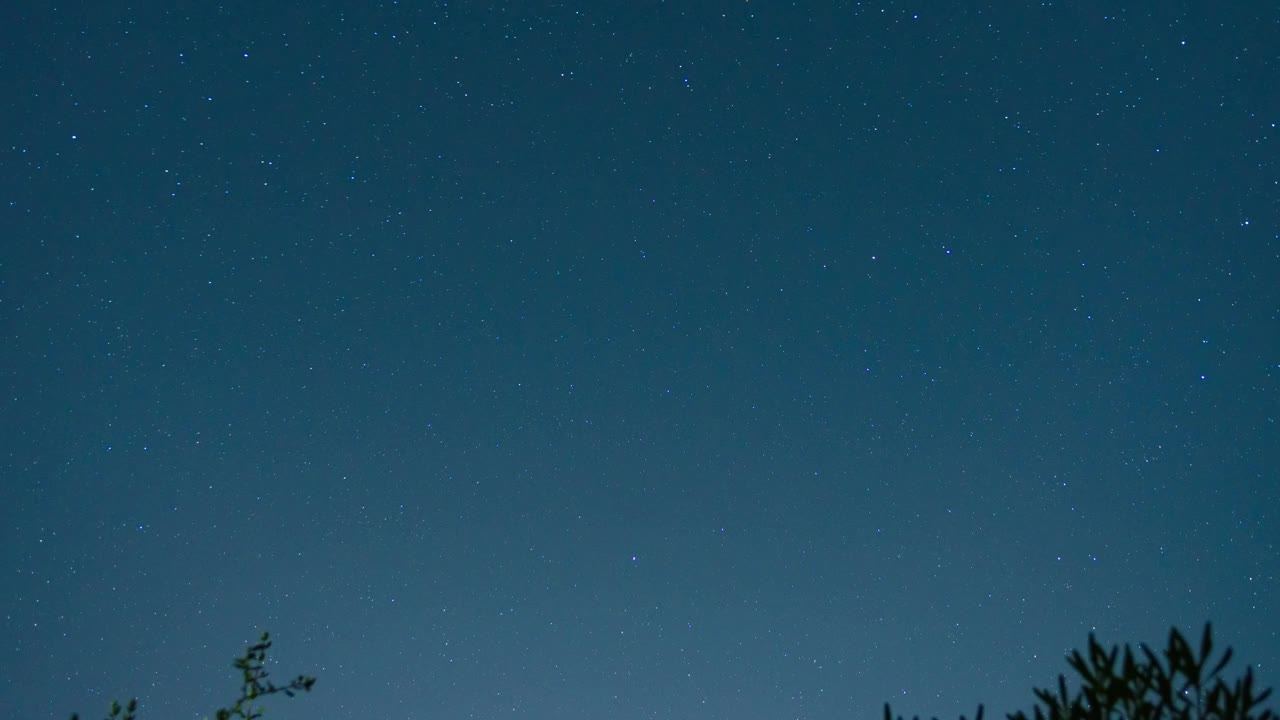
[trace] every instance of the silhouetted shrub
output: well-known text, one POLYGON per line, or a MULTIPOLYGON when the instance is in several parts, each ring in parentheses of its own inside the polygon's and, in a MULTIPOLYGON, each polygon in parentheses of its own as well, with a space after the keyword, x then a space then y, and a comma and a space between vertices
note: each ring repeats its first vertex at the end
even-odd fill
MULTIPOLYGON (((1090 633, 1087 657, 1076 650, 1067 661, 1080 679, 1080 688, 1073 696, 1068 692, 1066 678, 1060 674, 1057 690, 1033 689, 1038 702, 1030 716, 1021 711, 1007 716, 1012 720, 1276 720, 1275 712, 1260 706, 1272 693, 1271 688, 1255 693, 1252 669, 1247 667, 1242 677, 1229 684, 1220 675, 1234 652, 1228 647, 1214 664, 1210 662, 1213 649, 1211 625, 1206 623, 1198 653, 1176 628, 1171 629, 1163 660, 1142 643, 1139 655, 1126 645, 1121 656, 1119 647, 1104 649, 1090 633)), ((894 720, 890 706, 885 704, 884 720, 894 720)), ((980 705, 974 720, 982 720, 984 708, 980 705)))

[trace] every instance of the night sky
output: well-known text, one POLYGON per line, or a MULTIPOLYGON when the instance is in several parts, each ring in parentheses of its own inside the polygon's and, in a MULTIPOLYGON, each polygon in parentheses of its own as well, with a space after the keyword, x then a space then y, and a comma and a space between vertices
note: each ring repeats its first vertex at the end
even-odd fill
POLYGON ((885 700, 906 715, 1029 709, 1092 630, 1105 642, 1162 642, 1173 624, 1196 634, 1208 619, 1265 686, 1280 684, 1280 10, 1273 3, 699 2, 87 2, 6 4, 0 23, 0 570, 0 707, 9 718, 101 717, 111 699, 138 696, 144 720, 201 718, 236 697, 231 662, 262 629, 273 632, 276 677, 319 676, 313 694, 270 702, 267 718, 825 719, 878 718, 885 700))

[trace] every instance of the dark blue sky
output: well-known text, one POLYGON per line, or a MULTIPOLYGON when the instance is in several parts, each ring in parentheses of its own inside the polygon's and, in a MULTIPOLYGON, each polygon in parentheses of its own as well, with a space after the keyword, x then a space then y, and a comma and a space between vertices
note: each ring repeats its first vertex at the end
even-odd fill
POLYGON ((1277 405, 1280 375, 1279 11, 1264 4, 633 2, 583 3, 17 3, 0 20, 0 223, 0 561, 0 706, 26 719, 98 714, 112 698, 140 697, 144 718, 202 718, 235 693, 229 661, 264 628, 277 638, 278 673, 318 675, 312 695, 270 705, 269 718, 877 718, 886 699, 908 715, 1024 710, 1092 630, 1107 642, 1161 641, 1171 624, 1196 632, 1207 619, 1267 686, 1280 682, 1277 405))

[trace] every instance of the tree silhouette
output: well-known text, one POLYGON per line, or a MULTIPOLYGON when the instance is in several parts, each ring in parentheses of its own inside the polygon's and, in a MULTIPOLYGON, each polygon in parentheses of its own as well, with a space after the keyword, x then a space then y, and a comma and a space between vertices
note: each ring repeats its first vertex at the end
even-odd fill
MULTIPOLYGON (((1246 667, 1243 676, 1228 684, 1221 673, 1234 654, 1228 647, 1216 661, 1212 661, 1213 649, 1211 625, 1206 623, 1197 652, 1176 628, 1171 628, 1163 659, 1142 643, 1137 654, 1130 646, 1105 648, 1090 633, 1087 656, 1076 649, 1067 662, 1079 677, 1080 686, 1074 695, 1069 694, 1065 675, 1059 675, 1057 689, 1032 689, 1038 701, 1031 715, 1021 711, 1008 715, 1009 720, 1280 720, 1273 711, 1260 706, 1273 693, 1271 688, 1255 692, 1252 668, 1246 667)), ((215 710, 215 720, 256 720, 264 714, 261 706, 255 704, 260 698, 280 693, 292 698, 299 691, 310 692, 316 678, 300 675, 284 687, 270 683, 265 666, 266 654, 272 643, 264 631, 259 642, 248 647, 244 655, 234 661, 234 667, 242 673, 241 694, 232 706, 215 710)), ((125 706, 112 702, 107 720, 136 720, 137 702, 135 698, 125 706)), ((895 720, 889 703, 884 706, 884 720, 895 720)), ((984 708, 980 704, 974 720, 983 720, 984 708)))
MULTIPOLYGON (((1126 645, 1121 656, 1119 647, 1105 649, 1090 633, 1087 658, 1076 649, 1067 662, 1079 677, 1080 687, 1074 696, 1068 694, 1066 677, 1060 674, 1057 689, 1033 689, 1038 702, 1030 716, 1021 711, 1008 715, 1009 720, 1280 720, 1273 711, 1259 707, 1272 693, 1271 688, 1255 693, 1252 669, 1247 667, 1242 677, 1229 684, 1220 675, 1232 657, 1233 649, 1227 648, 1216 662, 1211 664, 1213 647, 1211 625, 1206 622, 1198 653, 1176 628, 1171 629, 1163 660, 1144 644, 1139 644, 1140 656, 1126 645)), ((885 704, 884 720, 894 720, 890 706, 885 704)), ((983 708, 980 704, 974 720, 983 720, 983 708)))
MULTIPOLYGON (((267 680, 269 674, 265 669, 266 652, 272 645, 267 632, 263 632, 259 641, 247 648, 243 656, 235 660, 233 666, 243 674, 240 696, 232 706, 215 710, 215 720, 230 720, 235 717, 244 720, 255 720, 262 717, 263 709, 254 703, 260 698, 280 693, 292 698, 299 691, 310 692, 316 678, 300 675, 285 686, 278 686, 267 680)), ((137 702, 136 697, 123 706, 116 702, 111 704, 107 720, 136 720, 137 702)), ((79 715, 73 714, 70 720, 79 720, 79 715)))

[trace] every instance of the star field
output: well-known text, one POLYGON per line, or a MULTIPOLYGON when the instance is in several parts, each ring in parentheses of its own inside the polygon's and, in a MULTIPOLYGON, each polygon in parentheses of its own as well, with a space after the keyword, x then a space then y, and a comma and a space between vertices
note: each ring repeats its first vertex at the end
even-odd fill
POLYGON ((879 718, 884 701, 910 716, 1024 710, 1093 631, 1105 642, 1160 642, 1172 624, 1195 632, 1207 620, 1265 686, 1280 683, 1277 394, 1280 384, 1278 11, 1254 3, 1169 5, 679 2, 17 5, 2 25, 0 168, 0 571, 0 706, 17 718, 97 717, 113 698, 139 697, 142 717, 200 718, 235 698, 230 660, 263 630, 271 630, 276 676, 317 675, 315 692, 267 706, 276 718, 879 718))

